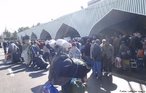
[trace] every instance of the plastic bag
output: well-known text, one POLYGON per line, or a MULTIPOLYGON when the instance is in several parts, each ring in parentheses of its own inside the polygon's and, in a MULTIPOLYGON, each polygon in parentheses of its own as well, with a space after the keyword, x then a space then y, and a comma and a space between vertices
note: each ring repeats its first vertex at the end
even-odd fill
POLYGON ((59 93, 59 91, 52 85, 54 84, 48 83, 47 83, 43 86, 42 93, 59 93))

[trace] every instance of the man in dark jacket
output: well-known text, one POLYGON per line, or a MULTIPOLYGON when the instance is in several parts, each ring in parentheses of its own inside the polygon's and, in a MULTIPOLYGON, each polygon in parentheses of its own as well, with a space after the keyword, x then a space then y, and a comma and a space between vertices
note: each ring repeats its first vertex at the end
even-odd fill
POLYGON ((93 61, 93 73, 95 77, 101 77, 102 75, 102 65, 101 65, 102 51, 100 45, 100 40, 98 39, 92 43, 90 50, 90 56, 93 61))
POLYGON ((8 45, 6 41, 4 41, 3 44, 4 54, 8 53, 7 52, 7 49, 8 45))

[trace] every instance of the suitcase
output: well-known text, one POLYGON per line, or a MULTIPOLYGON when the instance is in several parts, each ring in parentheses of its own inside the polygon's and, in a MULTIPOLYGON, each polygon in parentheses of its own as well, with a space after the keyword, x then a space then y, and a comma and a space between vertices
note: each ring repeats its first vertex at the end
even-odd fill
POLYGON ((129 70, 130 68, 130 60, 126 59, 123 59, 122 64, 123 71, 124 70, 129 70))
POLYGON ((16 52, 12 53, 12 62, 15 63, 22 61, 21 60, 21 54, 19 52, 16 52))
POLYGON ((131 69, 137 69, 137 63, 135 59, 130 59, 130 65, 131 69))
POLYGON ((140 57, 138 57, 137 60, 137 69, 140 73, 141 72, 144 70, 144 59, 140 57))

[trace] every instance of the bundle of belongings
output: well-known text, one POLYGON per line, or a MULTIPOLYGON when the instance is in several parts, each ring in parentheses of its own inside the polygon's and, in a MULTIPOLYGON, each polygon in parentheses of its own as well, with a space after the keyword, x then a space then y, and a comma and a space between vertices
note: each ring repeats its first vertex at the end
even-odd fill
POLYGON ((76 59, 72 59, 68 57, 68 56, 64 54, 63 56, 63 54, 61 55, 56 56, 56 57, 52 63, 50 67, 49 77, 49 81, 51 81, 55 84, 59 85, 63 85, 61 84, 66 82, 63 81, 58 79, 60 78, 64 78, 63 77, 67 79, 65 80, 69 80, 71 78, 84 78, 86 75, 90 70, 87 66, 85 62, 82 61, 84 60, 76 59))
MULTIPOLYGON (((82 60, 83 59, 70 58, 67 53, 63 52, 63 49, 60 49, 54 57, 50 65, 49 77, 49 81, 56 85, 63 85, 69 81, 70 79, 75 78, 84 78, 90 70, 90 69, 86 63, 88 63, 82 60)), ((67 49, 68 47, 69 49, 70 45, 66 40, 64 43, 64 41, 60 39, 61 40, 57 40, 56 42, 56 46, 58 43, 59 45, 60 46, 67 49), (60 42, 62 43, 59 43, 60 42)))

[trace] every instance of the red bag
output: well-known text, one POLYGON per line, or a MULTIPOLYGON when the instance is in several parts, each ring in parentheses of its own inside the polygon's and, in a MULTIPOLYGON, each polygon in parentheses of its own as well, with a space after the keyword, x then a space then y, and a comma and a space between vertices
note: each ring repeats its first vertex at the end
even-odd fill
POLYGON ((137 53, 137 57, 141 57, 142 59, 144 56, 144 50, 143 49, 139 49, 137 53))

